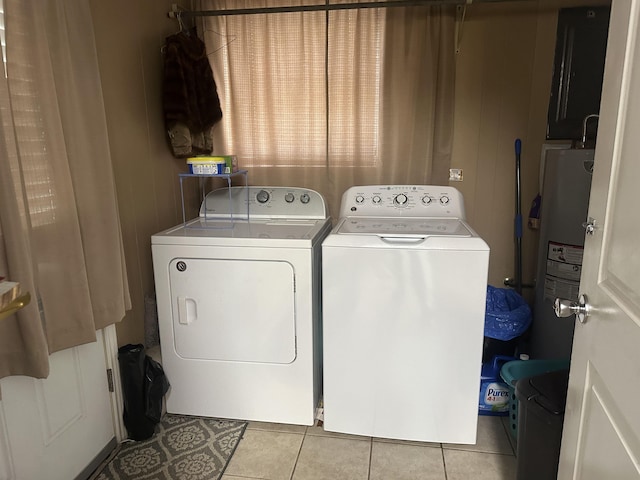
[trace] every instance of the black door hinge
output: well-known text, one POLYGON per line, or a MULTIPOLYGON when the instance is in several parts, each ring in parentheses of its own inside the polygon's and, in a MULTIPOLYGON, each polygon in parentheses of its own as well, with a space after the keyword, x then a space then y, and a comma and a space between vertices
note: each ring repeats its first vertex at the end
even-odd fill
POLYGON ((111 368, 107 369, 107 374, 108 388, 109 392, 113 393, 115 390, 114 391, 113 372, 111 368))

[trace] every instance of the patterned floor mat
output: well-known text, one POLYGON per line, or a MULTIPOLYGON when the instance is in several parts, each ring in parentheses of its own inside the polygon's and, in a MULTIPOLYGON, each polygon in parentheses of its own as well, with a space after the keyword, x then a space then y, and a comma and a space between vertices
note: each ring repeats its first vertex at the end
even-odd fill
POLYGON ((102 466, 100 471, 90 478, 97 480, 172 480, 176 479, 187 480, 216 480, 221 477, 247 425, 247 422, 166 414, 156 429, 156 433, 151 439, 138 442, 128 442, 121 445, 115 456, 102 466))

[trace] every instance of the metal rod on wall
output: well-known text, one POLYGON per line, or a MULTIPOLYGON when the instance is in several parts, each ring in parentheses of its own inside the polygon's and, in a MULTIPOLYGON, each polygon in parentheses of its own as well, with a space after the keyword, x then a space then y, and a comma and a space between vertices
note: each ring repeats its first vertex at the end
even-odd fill
MULTIPOLYGON (((371 8, 403 7, 412 6, 447 5, 471 4, 473 0, 398 0, 396 1, 389 1, 333 4, 302 5, 298 6, 269 7, 234 9, 195 11, 182 10, 179 12, 181 17, 220 16, 244 15, 257 14, 282 13, 317 11, 326 11, 371 8)), ((177 18, 178 12, 174 10, 168 13, 169 18, 177 18)), ((495 3, 507 0, 482 0, 485 2, 495 3)))

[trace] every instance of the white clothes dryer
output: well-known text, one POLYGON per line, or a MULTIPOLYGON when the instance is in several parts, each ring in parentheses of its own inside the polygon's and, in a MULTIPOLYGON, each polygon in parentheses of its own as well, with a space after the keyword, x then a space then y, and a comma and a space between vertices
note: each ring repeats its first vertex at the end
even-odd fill
POLYGON ((462 194, 452 187, 393 185, 389 186, 359 186, 348 189, 342 197, 339 221, 323 243, 323 282, 324 428, 329 431, 406 440, 474 444, 476 437, 489 253, 489 247, 466 222, 462 194))
POLYGON ((321 332, 320 328, 321 286, 321 243, 331 228, 324 201, 319 193, 305 188, 261 187, 224 188, 210 192, 202 203, 199 217, 152 236, 152 249, 163 366, 171 387, 166 399, 167 412, 171 413, 307 425, 313 425, 321 389, 321 332))

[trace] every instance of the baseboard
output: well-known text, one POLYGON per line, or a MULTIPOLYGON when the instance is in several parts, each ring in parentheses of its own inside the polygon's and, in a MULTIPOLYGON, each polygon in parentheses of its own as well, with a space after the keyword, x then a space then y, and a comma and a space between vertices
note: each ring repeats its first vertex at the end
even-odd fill
POLYGON ((119 445, 114 436, 108 443, 92 461, 82 471, 78 476, 76 476, 75 480, 86 480, 90 479, 92 475, 96 470, 111 454, 116 448, 119 445))

